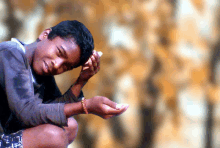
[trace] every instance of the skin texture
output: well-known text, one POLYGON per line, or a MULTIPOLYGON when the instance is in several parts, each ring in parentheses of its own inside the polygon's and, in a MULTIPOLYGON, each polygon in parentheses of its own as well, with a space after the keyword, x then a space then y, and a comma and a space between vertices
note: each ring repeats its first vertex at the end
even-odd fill
POLYGON ((23 132, 23 144, 24 148, 60 148, 67 147, 69 143, 71 143, 75 138, 77 133, 78 127, 78 125, 75 119, 73 118, 68 118, 68 127, 61 128, 57 126, 49 124, 47 124, 39 125, 39 126, 27 129, 23 132))
MULTIPOLYGON (((39 75, 55 75, 60 74, 73 68, 78 66, 80 59, 80 49, 78 45, 71 39, 63 39, 59 37, 55 37, 52 41, 47 38, 51 30, 46 28, 39 36, 39 42, 35 42, 26 46, 26 56, 29 60, 29 64, 33 66, 34 71, 39 75)), ((68 126, 62 128, 54 125, 48 124, 41 125, 31 128, 24 130, 23 135, 23 144, 24 148, 64 148, 68 146, 75 138, 78 130, 78 125, 76 121, 72 116, 79 114, 85 114, 80 101, 75 103, 71 103, 65 104, 64 108, 64 112, 68 120, 68 126)), ((119 115, 127 110, 128 105, 119 105, 105 97, 101 96, 96 96, 86 100, 85 105, 87 109, 90 114, 94 114, 101 117, 101 118, 106 119, 119 115)), ((87 62, 82 66, 81 71, 78 78, 74 83, 74 85, 70 88, 73 94, 78 97, 82 88, 86 84, 88 80, 98 72, 100 68, 100 57, 96 51, 93 51, 93 53, 87 62)))
POLYGON ((65 39, 65 40, 59 37, 57 37, 53 40, 49 40, 47 37, 50 31, 51 30, 46 30, 38 37, 41 41, 37 43, 36 49, 30 48, 32 51, 27 50, 27 51, 32 52, 34 49, 34 54, 28 55, 29 61, 32 66, 33 64, 33 68, 35 72, 39 75, 56 75, 72 69, 72 67, 76 67, 79 63, 80 59, 80 49, 78 45, 72 40, 74 39, 65 39))

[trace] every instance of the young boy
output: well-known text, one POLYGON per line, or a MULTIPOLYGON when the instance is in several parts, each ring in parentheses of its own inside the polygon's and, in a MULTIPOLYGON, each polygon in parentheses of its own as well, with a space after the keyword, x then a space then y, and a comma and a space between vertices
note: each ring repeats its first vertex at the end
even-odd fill
POLYGON ((49 29, 44 30, 39 36, 36 42, 27 45, 14 38, 11 41, 0 43, 0 92, 1 96, 0 103, 0 147, 25 148, 61 148, 66 147, 73 141, 76 136, 78 126, 76 120, 70 116, 86 113, 92 113, 106 119, 122 113, 128 108, 128 105, 119 105, 102 96, 96 96, 90 99, 84 100, 83 94, 81 90, 88 80, 100 70, 100 57, 98 53, 92 49, 94 48, 93 38, 88 29, 81 23, 77 21, 64 21, 49 29), (81 73, 76 81, 63 96, 60 92, 53 76, 80 66, 82 66, 81 73))

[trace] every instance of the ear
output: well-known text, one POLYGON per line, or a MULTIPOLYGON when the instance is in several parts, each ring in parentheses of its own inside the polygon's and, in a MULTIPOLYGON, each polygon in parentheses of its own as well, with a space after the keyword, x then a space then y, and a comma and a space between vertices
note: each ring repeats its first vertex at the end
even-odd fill
POLYGON ((41 40, 47 39, 48 36, 51 31, 51 28, 47 28, 49 29, 45 29, 39 36, 38 39, 41 40))

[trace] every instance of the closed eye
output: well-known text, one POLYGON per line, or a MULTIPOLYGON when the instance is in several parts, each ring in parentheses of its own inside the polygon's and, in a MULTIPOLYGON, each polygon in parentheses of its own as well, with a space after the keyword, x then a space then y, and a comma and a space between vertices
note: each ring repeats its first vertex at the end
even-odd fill
POLYGON ((58 56, 62 56, 62 52, 61 51, 57 46, 58 56))

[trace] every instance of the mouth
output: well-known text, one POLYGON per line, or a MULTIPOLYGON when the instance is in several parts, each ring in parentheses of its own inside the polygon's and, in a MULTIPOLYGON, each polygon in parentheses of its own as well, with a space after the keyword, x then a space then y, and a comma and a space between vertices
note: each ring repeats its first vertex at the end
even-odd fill
POLYGON ((43 65, 44 69, 44 73, 46 74, 49 74, 50 73, 48 64, 44 61, 43 60, 44 64, 44 67, 43 65))

